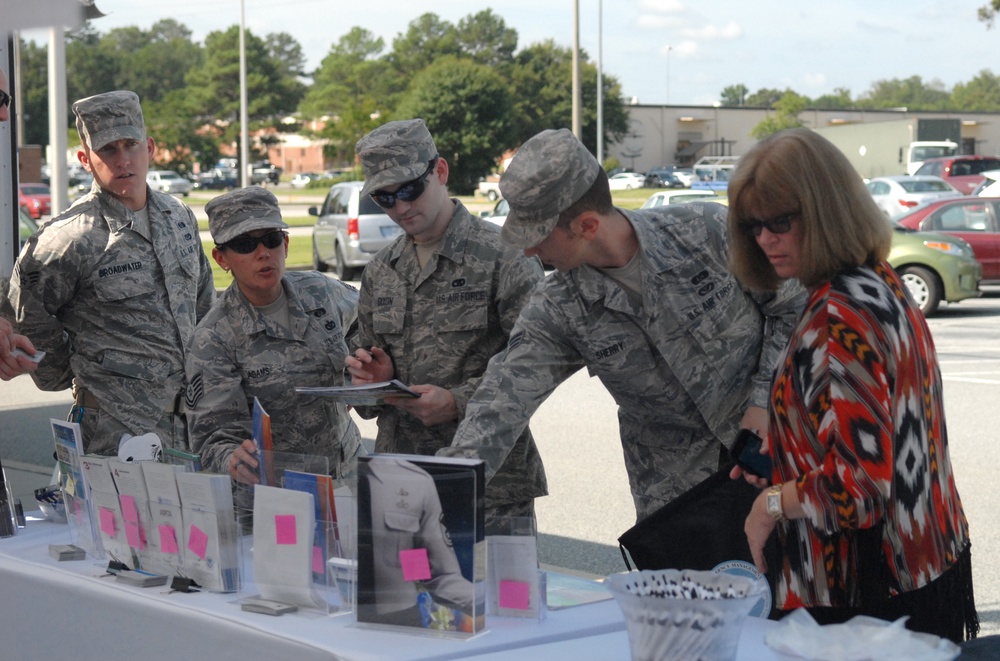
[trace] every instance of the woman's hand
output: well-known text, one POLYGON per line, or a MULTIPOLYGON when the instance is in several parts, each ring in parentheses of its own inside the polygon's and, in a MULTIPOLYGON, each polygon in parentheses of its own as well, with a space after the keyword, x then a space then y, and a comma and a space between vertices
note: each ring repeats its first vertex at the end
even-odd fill
POLYGON ((767 510, 767 491, 762 491, 757 497, 745 522, 744 528, 754 563, 760 572, 766 573, 768 569, 763 552, 764 546, 776 526, 776 521, 767 510))
POLYGON ((232 479, 247 484, 255 485, 260 482, 258 475, 259 462, 255 443, 250 439, 245 439, 229 456, 229 473, 232 479))

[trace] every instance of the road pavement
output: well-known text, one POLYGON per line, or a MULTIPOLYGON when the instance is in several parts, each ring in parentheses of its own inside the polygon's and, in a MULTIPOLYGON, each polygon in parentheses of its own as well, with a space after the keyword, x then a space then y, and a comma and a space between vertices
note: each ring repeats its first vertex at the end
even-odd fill
MULTIPOLYGON (((548 474, 550 495, 537 501, 540 562, 604 576, 625 569, 615 540, 634 523, 634 511, 629 492, 618 433, 615 403, 599 381, 583 370, 561 385, 537 412, 530 423, 548 474)), ((1000 633, 1000 492, 995 486, 996 467, 1000 465, 1000 444, 996 441, 1000 420, 1000 347, 1000 289, 992 289, 987 297, 944 306, 930 321, 945 385, 945 405, 954 471, 971 529, 977 602, 983 622, 983 635, 1000 633)), ((0 455, 24 502, 31 503, 31 488, 48 484, 53 463, 49 418, 64 418, 70 406, 69 393, 40 393, 26 376, 8 382, 0 382, 0 455)), ((374 423, 356 418, 364 438, 373 439, 376 432, 374 423)))

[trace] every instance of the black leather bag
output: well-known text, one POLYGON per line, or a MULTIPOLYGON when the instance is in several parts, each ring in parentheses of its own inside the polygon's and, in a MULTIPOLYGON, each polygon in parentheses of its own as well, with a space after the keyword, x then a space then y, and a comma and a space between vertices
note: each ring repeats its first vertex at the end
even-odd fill
MULTIPOLYGON (((754 564, 744 531, 744 522, 760 490, 749 484, 743 479, 730 480, 728 467, 714 474, 638 523, 618 538, 623 558, 628 569, 680 569, 711 570, 723 563, 739 560, 754 564)), ((766 576, 773 595, 776 574, 781 565, 776 538, 772 535, 765 548, 765 557, 769 570, 766 576)))

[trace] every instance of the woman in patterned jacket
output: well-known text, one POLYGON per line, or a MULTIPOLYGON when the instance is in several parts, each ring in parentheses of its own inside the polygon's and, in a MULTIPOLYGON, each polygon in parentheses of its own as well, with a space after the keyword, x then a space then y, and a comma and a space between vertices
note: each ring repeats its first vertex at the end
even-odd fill
POLYGON ((843 622, 860 613, 890 620, 909 615, 908 628, 960 641, 978 632, 972 580, 969 531, 950 463, 940 370, 929 328, 899 277, 886 261, 893 231, 844 155, 824 138, 807 128, 780 132, 759 143, 741 159, 729 184, 729 237, 733 273, 753 290, 775 290, 784 279, 797 278, 808 290, 809 300, 774 374, 766 444, 774 467, 769 486, 758 496, 744 526, 758 568, 767 571, 761 554, 765 542, 776 529, 782 554, 776 602, 783 611, 805 606, 819 623, 843 622))

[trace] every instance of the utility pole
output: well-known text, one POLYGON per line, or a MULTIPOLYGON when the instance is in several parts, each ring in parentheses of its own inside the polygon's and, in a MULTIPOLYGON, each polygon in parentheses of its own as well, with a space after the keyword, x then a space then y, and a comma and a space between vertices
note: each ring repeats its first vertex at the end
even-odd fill
POLYGON ((573 43, 572 66, 572 132, 577 138, 582 141, 581 123, 581 107, 580 57, 579 36, 579 0, 574 0, 573 25, 573 43))

